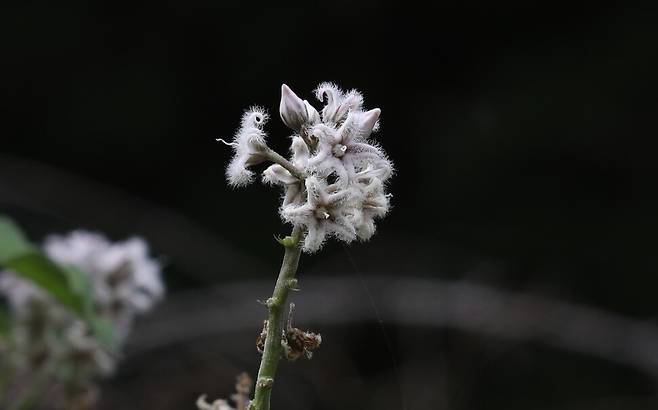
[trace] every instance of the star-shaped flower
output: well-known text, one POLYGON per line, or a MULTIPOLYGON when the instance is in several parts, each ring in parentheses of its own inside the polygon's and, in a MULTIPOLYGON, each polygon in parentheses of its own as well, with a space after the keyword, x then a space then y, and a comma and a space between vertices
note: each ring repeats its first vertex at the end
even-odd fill
POLYGON ((355 177, 357 172, 370 166, 386 170, 386 177, 390 176, 391 167, 390 163, 381 149, 367 141, 380 116, 381 111, 377 108, 366 112, 350 112, 345 120, 339 128, 323 124, 316 125, 313 129, 313 134, 318 140, 318 145, 315 154, 309 159, 308 166, 315 169, 322 175, 336 174, 342 184, 346 184, 355 177))
POLYGON ((307 202, 299 206, 290 205, 282 209, 282 215, 285 220, 296 226, 303 226, 307 231, 303 246, 303 249, 309 252, 315 252, 321 247, 327 236, 333 236, 348 243, 356 238, 356 231, 349 219, 350 200, 351 196, 350 190, 339 188, 336 184, 328 185, 324 180, 311 176, 306 179, 305 184, 307 195, 307 202))

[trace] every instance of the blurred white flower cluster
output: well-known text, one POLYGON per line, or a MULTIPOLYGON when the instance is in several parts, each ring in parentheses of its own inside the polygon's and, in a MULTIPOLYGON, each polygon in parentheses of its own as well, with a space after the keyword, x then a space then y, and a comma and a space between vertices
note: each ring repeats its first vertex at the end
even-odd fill
MULTIPOLYGON (((49 236, 42 247, 47 256, 56 263, 64 267, 78 269, 89 276, 95 313, 112 325, 114 336, 119 345, 126 339, 136 316, 149 310, 164 294, 164 287, 161 277, 161 265, 149 257, 147 244, 140 238, 132 238, 122 242, 113 243, 100 234, 83 231, 74 231, 65 236, 49 236)), ((11 309, 14 324, 12 358, 19 367, 34 366, 35 355, 40 356, 39 360, 75 362, 78 374, 84 373, 90 376, 108 374, 114 370, 116 363, 116 352, 108 352, 95 337, 88 325, 68 311, 47 293, 29 281, 9 271, 0 274, 0 291, 7 299, 11 309)))
POLYGON ((308 252, 314 252, 321 248, 327 237, 334 237, 347 243, 356 239, 367 240, 375 233, 375 219, 383 217, 389 211, 390 195, 386 193, 386 183, 394 171, 392 164, 384 152, 372 138, 372 133, 379 128, 380 109, 363 110, 363 96, 356 90, 345 92, 332 83, 323 83, 315 91, 317 99, 325 104, 319 113, 308 101, 300 99, 287 85, 283 84, 280 106, 280 116, 284 123, 296 133, 291 136, 291 159, 287 160, 276 153, 267 146, 263 129, 268 117, 263 109, 255 107, 243 114, 242 123, 232 142, 226 144, 233 146, 235 154, 227 169, 227 179, 232 186, 242 186, 252 182, 255 174, 250 168, 267 160, 275 163, 263 171, 262 178, 264 182, 281 186, 284 190, 280 214, 283 220, 301 229, 305 233, 303 249, 308 252))

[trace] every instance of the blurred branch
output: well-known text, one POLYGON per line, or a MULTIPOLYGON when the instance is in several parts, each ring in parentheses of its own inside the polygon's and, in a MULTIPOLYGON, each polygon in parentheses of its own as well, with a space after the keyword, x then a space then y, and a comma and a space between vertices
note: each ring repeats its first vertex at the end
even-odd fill
MULTIPOLYGON (((535 341, 554 348, 575 352, 631 367, 658 378, 658 328, 651 322, 633 319, 594 308, 527 293, 510 292, 463 281, 446 281, 433 279, 386 277, 368 278, 368 284, 383 321, 390 324, 453 328, 499 338, 520 341, 535 341)), ((138 354, 144 351, 174 344, 188 342, 197 338, 221 333, 253 329, 255 335, 263 313, 263 307, 255 301, 269 293, 270 281, 250 281, 223 285, 216 288, 174 295, 148 319, 139 325, 128 347, 128 354, 138 354)), ((364 296, 364 290, 357 278, 333 276, 329 278, 307 278, 302 281, 303 291, 292 296, 296 304, 305 307, 299 311, 298 321, 338 325, 379 320, 364 296)))

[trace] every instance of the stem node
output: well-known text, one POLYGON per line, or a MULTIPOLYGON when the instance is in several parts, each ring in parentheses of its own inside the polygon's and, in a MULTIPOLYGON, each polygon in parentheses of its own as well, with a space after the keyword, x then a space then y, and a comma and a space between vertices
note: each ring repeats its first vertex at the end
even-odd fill
POLYGON ((265 305, 270 309, 271 309, 279 305, 279 299, 276 297, 271 297, 266 300, 265 305))
POLYGON ((270 377, 262 377, 258 379, 257 383, 257 387, 266 388, 270 388, 272 387, 274 383, 274 379, 270 377))
POLYGON ((289 279, 287 284, 288 284, 289 289, 293 291, 297 291, 301 290, 298 287, 298 280, 295 278, 291 278, 293 279, 289 279))

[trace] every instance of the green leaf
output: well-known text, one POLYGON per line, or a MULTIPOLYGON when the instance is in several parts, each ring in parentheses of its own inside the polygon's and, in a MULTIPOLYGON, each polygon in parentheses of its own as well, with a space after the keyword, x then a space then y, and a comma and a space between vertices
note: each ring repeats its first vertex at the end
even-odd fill
POLYGON ((5 267, 25 278, 31 281, 52 295, 60 303, 81 316, 85 317, 88 313, 82 296, 74 291, 70 285, 68 275, 61 268, 56 265, 40 252, 34 251, 29 251, 5 261, 0 261, 5 267))
POLYGON ((93 293, 92 285, 87 274, 78 268, 70 266, 60 268, 66 277, 69 289, 80 299, 83 316, 88 316, 94 313, 93 308, 93 301, 92 297, 93 293))
POLYGON ((99 341, 106 349, 113 350, 116 346, 116 342, 114 337, 113 328, 110 323, 96 315, 94 310, 93 291, 91 282, 88 275, 78 268, 71 266, 66 266, 63 270, 67 277, 69 286, 74 293, 80 298, 82 304, 83 316, 99 341))

